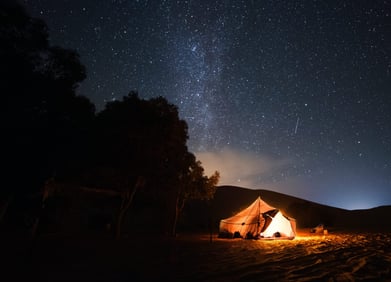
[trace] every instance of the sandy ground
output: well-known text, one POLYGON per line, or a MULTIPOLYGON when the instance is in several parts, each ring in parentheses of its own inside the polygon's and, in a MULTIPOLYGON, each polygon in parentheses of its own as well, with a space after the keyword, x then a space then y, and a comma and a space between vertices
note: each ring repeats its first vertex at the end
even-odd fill
POLYGON ((391 280, 391 234, 346 234, 342 233, 324 236, 303 234, 290 241, 270 240, 215 239, 211 244, 199 244, 198 251, 191 260, 186 258, 186 252, 180 253, 177 263, 178 270, 177 274, 181 280, 209 281, 324 281, 390 280, 391 280))
POLYGON ((96 239, 42 238, 33 242, 2 242, 2 281, 26 280, 31 281, 157 281, 165 280, 172 281, 391 281, 391 233, 330 233, 326 236, 300 232, 294 240, 264 240, 220 239, 216 235, 210 236, 206 234, 180 235, 174 239, 143 238, 123 239, 119 241, 104 239, 96 239))

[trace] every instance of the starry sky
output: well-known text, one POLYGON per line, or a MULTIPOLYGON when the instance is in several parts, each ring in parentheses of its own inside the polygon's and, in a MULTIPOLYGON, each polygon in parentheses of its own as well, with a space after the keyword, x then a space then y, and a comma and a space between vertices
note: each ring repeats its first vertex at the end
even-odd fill
POLYGON ((189 125, 189 148, 202 163, 208 175, 217 170, 221 173, 220 185, 229 184, 248 188, 271 190, 332 206, 348 209, 361 209, 391 204, 391 2, 372 0, 278 0, 268 1, 222 0, 178 1, 160 0, 19 0, 31 16, 43 19, 48 24, 51 44, 76 50, 87 69, 87 79, 79 86, 78 93, 87 96, 101 111, 107 101, 120 100, 132 90, 137 90, 141 98, 166 97, 168 101, 178 106, 180 115, 189 125))

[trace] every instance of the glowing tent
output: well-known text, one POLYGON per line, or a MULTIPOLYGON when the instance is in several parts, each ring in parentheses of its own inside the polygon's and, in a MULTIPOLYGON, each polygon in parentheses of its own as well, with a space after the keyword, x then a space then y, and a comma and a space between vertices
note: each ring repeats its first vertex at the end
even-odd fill
POLYGON ((219 237, 227 237, 231 238, 235 237, 250 238, 270 238, 293 239, 296 234, 296 223, 295 219, 284 216, 279 210, 269 205, 259 197, 252 203, 252 204, 235 215, 231 217, 220 220, 219 233, 219 237))

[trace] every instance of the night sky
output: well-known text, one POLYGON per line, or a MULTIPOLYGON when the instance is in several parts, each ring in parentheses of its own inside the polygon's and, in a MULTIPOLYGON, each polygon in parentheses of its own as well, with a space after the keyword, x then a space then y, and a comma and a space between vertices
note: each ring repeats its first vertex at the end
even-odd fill
POLYGON ((189 1, 73 0, 19 0, 31 16, 41 18, 48 24, 51 44, 76 50, 87 69, 87 78, 80 86, 77 92, 91 99, 99 112, 107 101, 120 100, 132 90, 136 90, 141 98, 165 97, 179 108, 180 115, 189 125, 189 148, 202 163, 208 175, 217 169, 222 176, 219 185, 228 184, 249 188, 271 190, 332 206, 350 209, 368 208, 391 203, 391 2, 371 0, 252 1, 228 0, 189 1))

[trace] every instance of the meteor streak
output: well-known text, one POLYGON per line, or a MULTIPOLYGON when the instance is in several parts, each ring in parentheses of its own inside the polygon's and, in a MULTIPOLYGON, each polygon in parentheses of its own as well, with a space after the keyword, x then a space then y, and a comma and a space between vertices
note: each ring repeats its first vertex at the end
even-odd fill
POLYGON ((299 119, 300 121, 299 117, 297 117, 296 126, 295 127, 294 134, 298 133, 297 132, 298 127, 299 123, 299 119))

